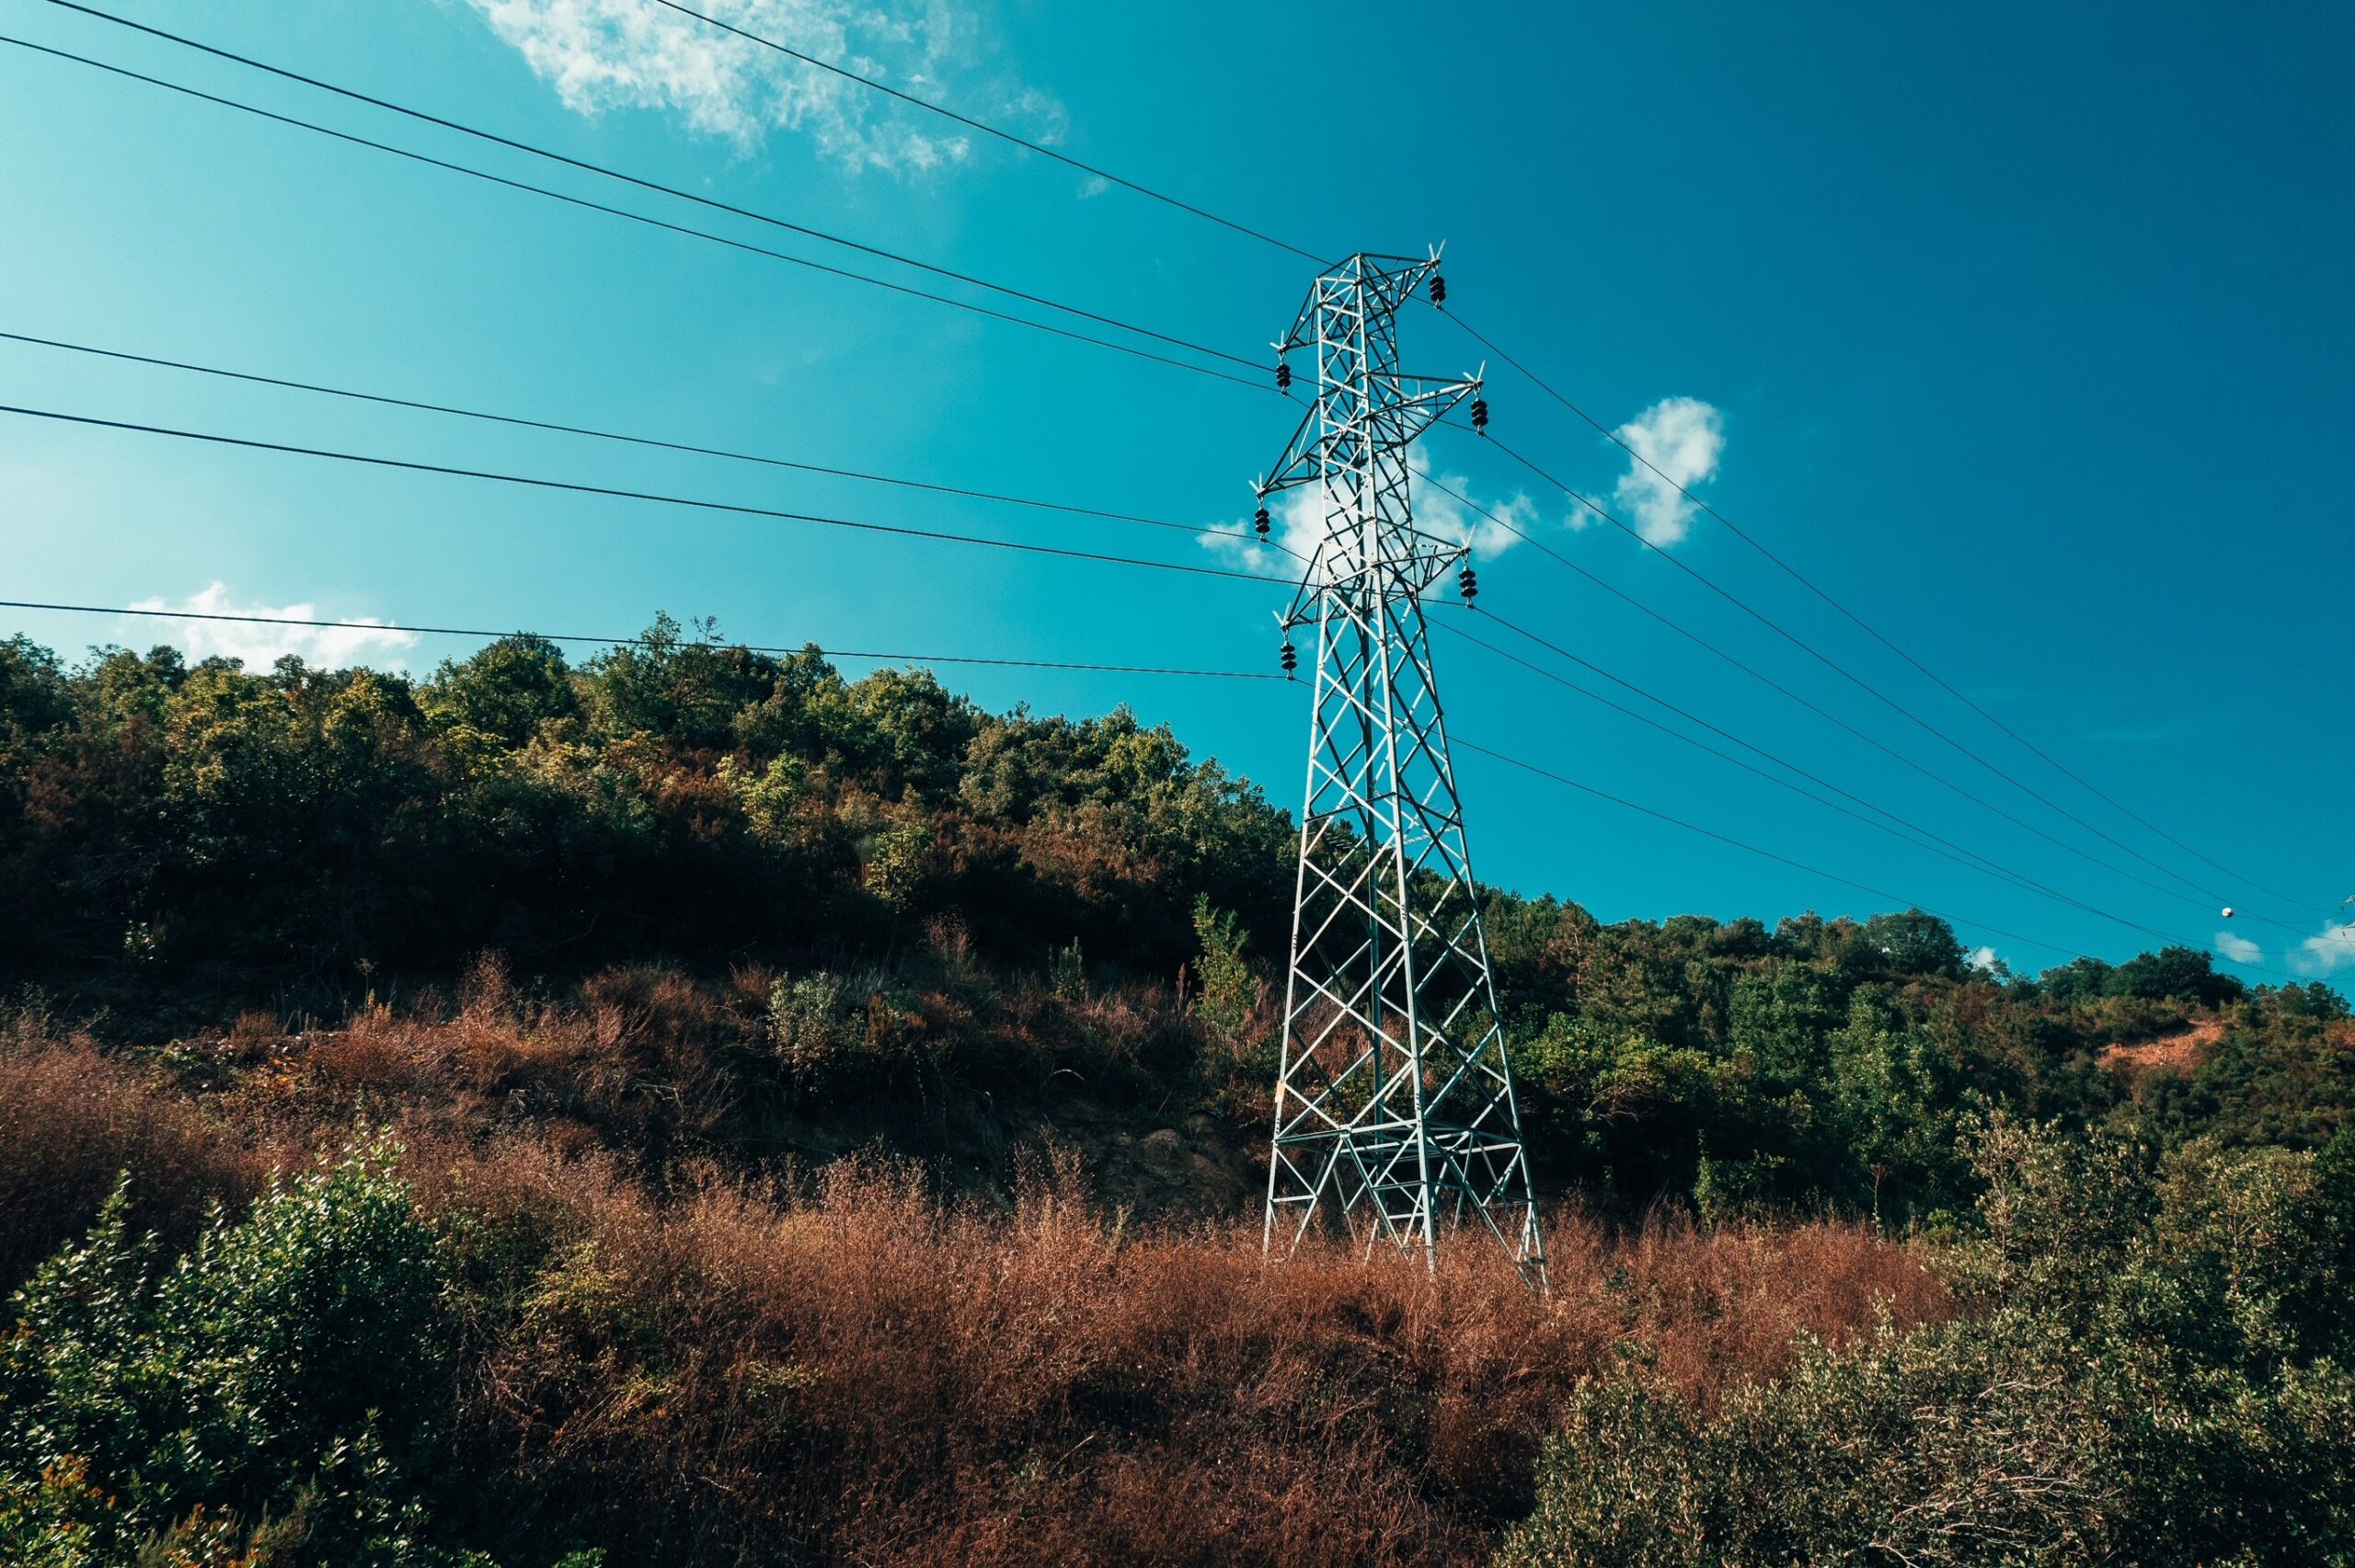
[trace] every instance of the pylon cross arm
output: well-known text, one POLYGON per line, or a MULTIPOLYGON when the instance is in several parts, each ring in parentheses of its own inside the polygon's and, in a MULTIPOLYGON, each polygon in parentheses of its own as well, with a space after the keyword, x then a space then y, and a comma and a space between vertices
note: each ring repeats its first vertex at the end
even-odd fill
POLYGON ((1479 378, 1389 377, 1399 396, 1378 406, 1344 414, 1337 422, 1320 399, 1308 407, 1273 470, 1254 486, 1263 497, 1356 471, 1349 461, 1336 461, 1335 448, 1362 444, 1407 444, 1482 387, 1479 378), (1388 428, 1373 429, 1377 420, 1388 428))

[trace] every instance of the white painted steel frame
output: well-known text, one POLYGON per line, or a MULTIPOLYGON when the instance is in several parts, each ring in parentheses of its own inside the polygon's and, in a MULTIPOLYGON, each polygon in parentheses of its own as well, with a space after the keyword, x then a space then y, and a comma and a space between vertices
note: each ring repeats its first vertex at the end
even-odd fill
POLYGON ((1263 1246, 1289 1253, 1321 1224, 1372 1247, 1384 1238, 1434 1263, 1442 1226, 1485 1230, 1543 1287, 1544 1252, 1420 600, 1466 555, 1462 545, 1413 527, 1407 452, 1414 439, 1481 386, 1479 378, 1439 381, 1399 372, 1395 312, 1438 267, 1438 253, 1426 259, 1358 255, 1319 275, 1279 352, 1315 351, 1315 398, 1260 494, 1315 486, 1324 498, 1325 532, 1282 626, 1316 629, 1308 760, 1263 1246))

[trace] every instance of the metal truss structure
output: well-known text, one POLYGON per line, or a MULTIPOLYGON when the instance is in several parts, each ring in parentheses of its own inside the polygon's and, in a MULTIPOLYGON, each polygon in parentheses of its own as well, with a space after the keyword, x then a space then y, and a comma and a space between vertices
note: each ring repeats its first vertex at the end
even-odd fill
POLYGON ((1263 1244, 1288 1254, 1313 1232, 1344 1231, 1368 1253, 1384 1238, 1434 1263, 1441 1233, 1469 1226, 1492 1235, 1541 1288, 1545 1265, 1423 611, 1423 596, 1467 556, 1463 544, 1418 531, 1410 509, 1408 448, 1416 437, 1480 389, 1480 378, 1442 381, 1400 372, 1395 312, 1437 272, 1438 253, 1426 260, 1359 254, 1320 274, 1279 349, 1285 385, 1292 351, 1315 354, 1315 400, 1259 495, 1309 487, 1322 508, 1323 533, 1282 624, 1288 667, 1295 629, 1315 628, 1314 704, 1263 1244))

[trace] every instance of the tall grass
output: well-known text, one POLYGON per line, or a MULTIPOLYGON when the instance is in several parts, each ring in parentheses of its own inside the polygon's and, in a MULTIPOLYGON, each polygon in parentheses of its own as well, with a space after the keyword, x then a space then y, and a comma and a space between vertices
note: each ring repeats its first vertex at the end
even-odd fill
POLYGON ((1532 1501, 1534 1459, 1583 1378, 1628 1367, 1700 1400, 1786 1368, 1799 1331, 1844 1342, 1885 1307, 1902 1324, 1942 1316, 1947 1298, 1913 1253, 1852 1224, 1701 1228, 1664 1216, 1630 1229, 1568 1208, 1550 1218, 1553 1291, 1534 1297, 1499 1256, 1472 1244, 1447 1250, 1435 1276, 1411 1259, 1317 1251, 1269 1266, 1254 1216, 1145 1221, 1091 1195, 1090 1173, 1072 1151, 1033 1153, 994 1195, 954 1196, 921 1167, 865 1156, 809 1167, 740 1159, 723 1132, 751 1114, 726 1060, 760 1013, 767 976, 717 989, 639 970, 608 976, 560 1004, 519 1001, 493 967, 440 1005, 365 1012, 339 1030, 274 1038, 259 1020, 144 1070, 29 1022, 0 1046, 0 1252, 10 1279, 86 1222, 121 1167, 155 1223, 182 1226, 210 1200, 249 1194, 263 1171, 347 1138, 357 1117, 391 1133, 459 1284, 452 1523, 507 1562, 539 1562, 582 1544, 634 1563, 1444 1562, 1477 1560, 1532 1501))
POLYGON ((102 1053, 87 1035, 56 1029, 35 1009, 0 1020, 0 1290, 15 1286, 42 1259, 83 1230, 123 1170, 138 1173, 131 1211, 133 1223, 177 1240, 192 1234, 210 1203, 247 1199, 259 1187, 263 1170, 246 1145, 183 1100, 158 1093, 136 1069, 102 1053))
POLYGON ((1635 1362, 1706 1402, 1724 1386, 1780 1370, 1800 1329, 1844 1341, 1884 1301, 1906 1322, 1944 1311, 1944 1292, 1909 1254, 1850 1226, 1702 1231, 1663 1221, 1621 1236, 1574 1214, 1555 1220, 1556 1288, 1540 1299, 1500 1260, 1470 1246, 1448 1252, 1437 1276, 1386 1252, 1368 1265, 1327 1251, 1269 1267, 1247 1221, 1140 1228, 1087 1202, 1069 1161, 1034 1166, 1008 1207, 939 1200, 915 1173, 856 1160, 836 1163, 798 1192, 713 1179, 664 1203, 598 1166, 513 1142, 473 1156, 439 1151, 427 1198, 450 1233, 489 1238, 485 1253, 511 1260, 469 1398, 482 1462, 511 1465, 522 1496, 632 1561, 756 1562, 798 1546, 828 1560, 865 1562, 1465 1561, 1528 1505, 1534 1452, 1581 1376, 1635 1362))

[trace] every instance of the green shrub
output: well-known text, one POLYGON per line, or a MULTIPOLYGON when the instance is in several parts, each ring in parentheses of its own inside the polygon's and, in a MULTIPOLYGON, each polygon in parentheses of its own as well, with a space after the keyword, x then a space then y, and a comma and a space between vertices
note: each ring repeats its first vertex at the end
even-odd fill
POLYGON ((833 1103, 888 1088, 916 1063, 921 1020, 913 999, 877 970, 849 977, 822 970, 779 979, 772 987, 768 1010, 769 1036, 795 1095, 814 1103, 833 1103))
POLYGON ((1050 985, 1052 995, 1069 1004, 1085 1001, 1089 994, 1086 966, 1081 944, 1076 938, 1070 943, 1053 949, 1050 961, 1050 985))
POLYGON ((861 846, 865 887, 886 908, 896 912, 905 910, 913 903, 925 879, 927 856, 931 849, 934 836, 930 828, 922 823, 888 829, 872 834, 861 846))
POLYGON ((798 1080, 823 1077, 840 1055, 852 1026, 841 980, 830 972, 821 971, 780 979, 773 985, 767 1011, 772 1041, 787 1071, 798 1080))
POLYGON ((1734 1392, 1713 1416, 1629 1375, 1587 1387, 1544 1460, 1540 1505, 1503 1551, 1507 1564, 2081 1564, 2335 1563, 2355 1561, 2355 1379, 2345 1363, 2349 1242, 2355 1209, 2336 1157, 2193 1146, 2162 1161, 2115 1138, 2077 1141, 1999 1120, 1976 1138, 1984 1232, 1951 1260, 1970 1315, 1905 1334, 1886 1325, 1852 1351, 1809 1345, 1787 1379, 1734 1392))
POLYGON ((166 1266, 154 1239, 129 1232, 127 1192, 119 1185, 86 1239, 50 1259, 11 1301, 16 1328, 0 1346, 0 1561, 63 1563, 127 1562, 142 1542, 158 1543, 167 1561, 333 1563, 341 1568, 430 1568, 479 1561, 430 1545, 420 1486, 434 1463, 441 1425, 452 1397, 443 1357, 443 1282, 432 1239, 394 1169, 395 1148, 377 1143, 272 1186, 240 1221, 218 1213, 190 1252, 166 1266))
POLYGON ((1196 898, 1192 919, 1200 951, 1196 962, 1201 983, 1195 1011, 1214 1043, 1232 1050, 1241 1046, 1249 1016, 1258 1002, 1263 987, 1244 954, 1246 939, 1235 914, 1213 910, 1206 895, 1196 898))

